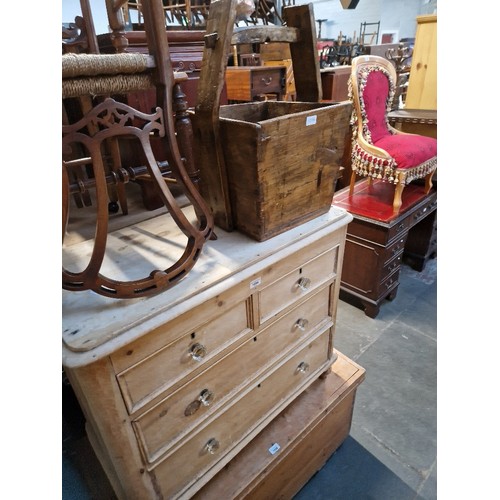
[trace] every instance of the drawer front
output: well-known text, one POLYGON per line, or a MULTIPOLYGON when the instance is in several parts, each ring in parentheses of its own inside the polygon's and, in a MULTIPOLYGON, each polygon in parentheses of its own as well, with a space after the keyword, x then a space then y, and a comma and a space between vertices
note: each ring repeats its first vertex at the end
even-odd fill
POLYGON ((385 297, 399 285, 399 280, 400 268, 394 272, 381 283, 379 289, 379 293, 378 297, 374 298, 375 300, 379 298, 385 297))
POLYGON ((286 69, 281 67, 268 67, 264 70, 252 71, 251 78, 252 94, 255 95, 270 93, 280 93, 284 91, 285 85, 285 73, 286 69))
POLYGON ((410 216, 406 216, 396 222, 394 225, 390 226, 386 223, 374 221, 369 221, 362 219, 357 219, 355 215, 354 220, 348 225, 348 234, 373 243, 384 246, 388 245, 393 239, 407 232, 410 226, 410 216))
MULTIPOLYGON (((213 297, 197 307, 191 309, 172 320, 165 323, 139 339, 118 350, 110 356, 115 373, 120 373, 147 358, 166 346, 186 335, 187 332, 195 332, 212 319, 228 312, 235 307, 240 307, 240 304, 249 298, 251 292, 246 283, 240 283, 213 297)), ((147 310, 144 315, 147 316, 147 310)))
POLYGON ((270 285, 262 289, 258 294, 259 320, 263 323, 306 295, 310 293, 326 282, 334 278, 336 270, 337 260, 337 248, 333 248, 289 273, 270 285))
POLYGON ((184 336, 160 349, 150 356, 126 370, 120 373, 117 377, 129 413, 136 411, 161 393, 180 381, 185 377, 202 371, 219 354, 251 330, 248 315, 247 302, 241 302, 232 309, 214 320, 192 331, 186 332, 184 336))
POLYGON ((404 251, 405 241, 406 243, 407 232, 405 235, 400 237, 384 250, 383 253, 382 261, 385 266, 389 261, 393 260, 395 256, 400 255, 404 251))
POLYGON ((410 217, 407 216, 403 219, 399 221, 393 226, 388 229, 387 236, 387 242, 389 242, 396 238, 401 236, 407 232, 410 226, 410 217))
POLYGON ((437 209, 437 201, 436 197, 432 197, 434 198, 430 200, 425 204, 419 208, 411 215, 410 226, 413 226, 417 224, 435 210, 437 209))
POLYGON ((402 255, 401 253, 395 257, 391 260, 385 263, 381 273, 380 280, 383 281, 392 273, 401 267, 402 255))
POLYGON ((259 431, 258 426, 262 426, 270 420, 303 389, 317 378, 319 374, 328 365, 329 335, 328 329, 313 341, 305 346, 266 378, 253 385, 252 390, 234 404, 216 420, 201 430, 163 461, 153 468, 157 483, 164 497, 169 498, 180 492, 202 477, 211 468, 217 465, 215 473, 229 461, 228 453, 246 438, 250 438, 259 431))
POLYGON ((158 459, 173 444, 197 428, 202 420, 216 411, 233 396, 241 393, 250 382, 258 376, 276 360, 276 352, 283 356, 310 336, 314 331, 333 325, 329 313, 329 287, 325 287, 277 321, 251 338, 230 354, 196 377, 160 403, 135 420, 133 424, 146 460, 151 463, 158 459))

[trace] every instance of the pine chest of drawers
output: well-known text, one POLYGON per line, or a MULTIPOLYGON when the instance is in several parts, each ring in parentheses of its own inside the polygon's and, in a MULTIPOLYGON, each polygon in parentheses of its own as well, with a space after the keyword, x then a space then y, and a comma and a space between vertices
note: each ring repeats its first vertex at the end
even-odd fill
MULTIPOLYGON (((190 498, 247 446, 271 421, 323 374, 329 371, 334 361, 333 336, 347 224, 353 219, 345 210, 333 207, 328 213, 265 242, 256 242, 239 233, 227 233, 217 228, 218 239, 208 243, 194 269, 171 290, 147 299, 122 300, 108 299, 89 292, 63 292, 63 365, 87 419, 87 433, 118 497, 131 499, 190 498)), ((154 218, 127 229, 151 237, 150 246, 158 239, 154 218)), ((76 244, 72 250, 75 261, 88 253, 83 244, 76 244)), ((123 246, 125 239, 118 234, 112 240, 123 246)))

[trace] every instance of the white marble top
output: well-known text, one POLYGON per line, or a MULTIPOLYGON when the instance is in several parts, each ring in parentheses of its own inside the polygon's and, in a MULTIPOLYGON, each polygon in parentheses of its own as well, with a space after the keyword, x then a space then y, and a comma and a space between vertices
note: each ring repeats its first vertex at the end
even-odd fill
MULTIPOLYGON (((109 354, 166 322, 188 311, 268 265, 294 252, 299 247, 309 243, 349 223, 353 217, 340 207, 332 207, 328 213, 263 242, 258 242, 238 232, 226 232, 216 226, 217 240, 211 240, 206 243, 198 261, 190 272, 172 288, 154 296, 135 299, 117 299, 104 297, 91 291, 75 292, 62 290, 62 317, 63 365, 73 367, 88 364, 109 354)), ((114 231, 109 235, 105 265, 103 274, 120 279, 142 277, 154 269, 165 269, 178 259, 176 252, 183 252, 185 237, 171 220, 171 227, 166 227, 165 221, 169 216, 160 216, 114 231), (174 254, 173 258, 164 258, 169 253, 174 254)), ((92 241, 84 241, 65 249, 65 268, 84 265, 92 248, 92 241)))

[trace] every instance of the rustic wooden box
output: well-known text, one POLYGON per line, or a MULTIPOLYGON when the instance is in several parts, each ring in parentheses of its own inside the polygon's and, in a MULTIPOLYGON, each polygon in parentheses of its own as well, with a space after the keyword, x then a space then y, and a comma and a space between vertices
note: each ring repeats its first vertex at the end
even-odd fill
POLYGON ((327 212, 330 207, 345 148, 348 143, 351 106, 350 102, 334 103, 320 103, 273 101, 266 101, 220 106, 220 134, 226 164, 228 187, 233 224, 236 229, 260 242, 327 212))

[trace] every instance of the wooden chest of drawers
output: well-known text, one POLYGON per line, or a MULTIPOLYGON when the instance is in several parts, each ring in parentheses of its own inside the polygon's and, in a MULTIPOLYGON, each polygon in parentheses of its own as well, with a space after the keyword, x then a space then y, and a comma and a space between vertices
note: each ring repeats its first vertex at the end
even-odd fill
MULTIPOLYGON (((63 365, 86 416, 89 438, 119 498, 189 498, 203 487, 321 375, 329 371, 334 361, 333 336, 347 224, 353 219, 345 210, 333 207, 328 213, 265 242, 256 242, 239 233, 227 233, 217 229, 218 240, 208 243, 194 269, 173 289, 150 298, 134 300, 115 300, 88 293, 63 292, 63 365)), ((151 219, 133 228, 142 237, 150 235, 150 246, 166 231, 151 219)), ((70 249, 75 260, 84 258, 88 251, 82 242, 70 249)), ((116 234, 116 245, 123 246, 125 240, 116 234)))
MULTIPOLYGON (((376 180, 370 188, 366 179, 356 184, 353 196, 349 197, 349 187, 340 191, 334 196, 334 205, 347 209, 354 217, 348 228, 345 255, 342 272, 341 297, 360 301, 367 315, 373 318, 377 316, 382 302, 387 299, 391 300, 396 297, 399 280, 400 267, 409 235, 411 231, 415 231, 416 238, 411 237, 413 251, 420 247, 432 245, 435 234, 430 230, 418 231, 421 224, 424 228, 432 227, 435 220, 437 207, 437 194, 434 189, 426 196, 422 185, 410 184, 403 192, 403 204, 399 214, 394 216, 392 212, 392 199, 394 186, 376 180), (421 242, 422 236, 428 239, 421 242)), ((416 259, 415 252, 411 258, 416 259)))

